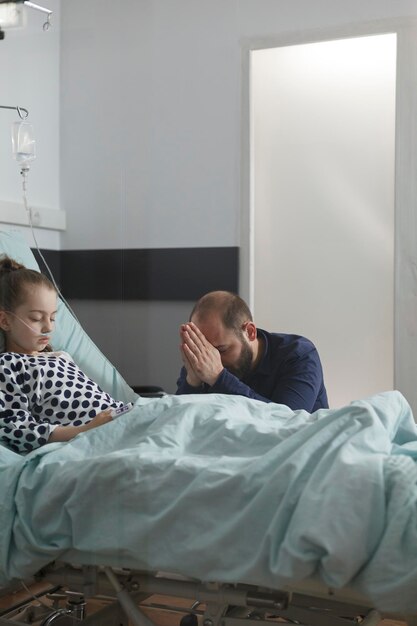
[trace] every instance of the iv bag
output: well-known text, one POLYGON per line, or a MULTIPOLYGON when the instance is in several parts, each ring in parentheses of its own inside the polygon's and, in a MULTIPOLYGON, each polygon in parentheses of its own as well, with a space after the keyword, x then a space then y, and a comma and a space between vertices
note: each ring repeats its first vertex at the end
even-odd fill
POLYGON ((35 143, 32 124, 25 122, 14 122, 12 125, 12 144, 13 156, 20 166, 28 166, 29 163, 35 159, 35 143))

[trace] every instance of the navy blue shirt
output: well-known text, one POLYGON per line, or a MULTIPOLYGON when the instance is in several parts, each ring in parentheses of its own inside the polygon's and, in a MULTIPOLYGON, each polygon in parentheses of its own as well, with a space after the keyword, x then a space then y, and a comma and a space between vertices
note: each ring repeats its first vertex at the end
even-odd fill
POLYGON ((313 343, 305 337, 289 334, 271 333, 257 328, 258 338, 263 339, 263 353, 261 359, 257 365, 246 377, 241 380, 224 368, 214 385, 210 386, 204 383, 198 387, 193 387, 186 382, 186 368, 182 368, 177 384, 177 394, 204 393, 218 393, 240 395, 266 402, 273 402, 286 405, 294 410, 303 409, 311 413, 321 408, 328 408, 328 400, 323 378, 323 371, 318 353, 313 343))

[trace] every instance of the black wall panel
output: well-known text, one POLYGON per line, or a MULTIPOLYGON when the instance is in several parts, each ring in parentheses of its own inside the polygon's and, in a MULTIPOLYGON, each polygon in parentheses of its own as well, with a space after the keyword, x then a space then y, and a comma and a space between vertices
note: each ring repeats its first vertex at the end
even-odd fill
MULTIPOLYGON (((219 289, 238 292, 238 263, 239 249, 234 247, 210 248, 135 249, 119 250, 71 250, 55 251, 41 250, 42 254, 53 272, 55 279, 66 299, 107 300, 131 300, 194 301, 206 292, 219 289)), ((43 272, 44 265, 36 249, 34 253, 43 272)))

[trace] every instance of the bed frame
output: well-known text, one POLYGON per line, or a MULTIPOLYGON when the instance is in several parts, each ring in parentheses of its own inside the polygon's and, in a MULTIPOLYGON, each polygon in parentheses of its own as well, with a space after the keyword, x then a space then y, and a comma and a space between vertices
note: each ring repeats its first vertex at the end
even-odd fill
MULTIPOLYGON (((390 614, 377 612, 370 601, 348 588, 338 590, 326 588, 320 581, 309 580, 276 590, 242 584, 208 583, 164 573, 147 573, 122 569, 117 570, 107 567, 75 566, 55 561, 40 571, 27 585, 37 581, 45 591, 33 597, 29 589, 24 600, 0 610, 0 626, 24 626, 28 624, 71 626, 79 623, 95 626, 155 626, 141 606, 156 594, 168 598, 166 605, 156 607, 174 610, 172 598, 183 598, 190 601, 190 607, 180 611, 188 614, 180 626, 250 626, 271 626, 271 617, 280 618, 280 622, 310 626, 349 626, 353 625, 374 626, 383 618, 407 621, 410 626, 417 626, 417 615, 390 614), (106 596, 106 606, 88 614, 88 602, 106 596), (42 595, 47 601, 42 604, 42 595)), ((79 366, 113 396, 125 402, 133 401, 137 396, 102 354, 63 305, 58 312, 60 318, 55 338, 57 346, 72 353, 79 366), (70 339, 73 345, 66 344, 70 339)), ((28 267, 39 268, 27 243, 20 234, 0 231, 0 251, 11 255, 28 267)), ((0 591, 0 596, 23 588, 21 583, 17 581, 12 587, 0 591)), ((178 614, 178 624, 182 620, 178 614)))
POLYGON ((205 583, 164 573, 153 574, 127 570, 115 570, 105 567, 77 567, 57 562, 41 570, 35 577, 36 582, 49 582, 48 598, 54 600, 49 612, 38 603, 38 617, 34 608, 29 609, 30 601, 23 606, 6 611, 0 616, 0 626, 26 626, 29 622, 47 626, 54 624, 65 626, 79 624, 98 626, 156 626, 140 606, 153 595, 163 596, 163 603, 154 604, 147 602, 146 607, 178 612, 178 626, 271 626, 271 620, 278 618, 280 623, 314 626, 376 626, 384 618, 406 621, 411 626, 417 626, 417 616, 383 613, 375 610, 365 598, 347 588, 341 590, 329 589, 317 581, 310 580, 279 590, 274 590, 242 584, 205 583), (106 605, 89 615, 85 608, 88 600, 106 598, 106 605), (190 600, 190 608, 179 607, 170 603, 170 598, 181 598, 190 600), (180 615, 186 613, 185 618, 180 615))

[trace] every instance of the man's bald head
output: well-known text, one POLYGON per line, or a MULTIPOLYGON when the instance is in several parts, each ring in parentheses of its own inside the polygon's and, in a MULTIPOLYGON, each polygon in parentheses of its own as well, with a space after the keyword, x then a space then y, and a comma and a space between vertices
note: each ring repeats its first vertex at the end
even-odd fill
POLYGON ((246 303, 238 295, 228 291, 212 291, 201 297, 196 303, 193 309, 190 317, 190 321, 198 320, 203 321, 213 314, 218 315, 226 329, 231 329, 239 335, 242 331, 242 326, 245 322, 252 321, 252 315, 246 303))

